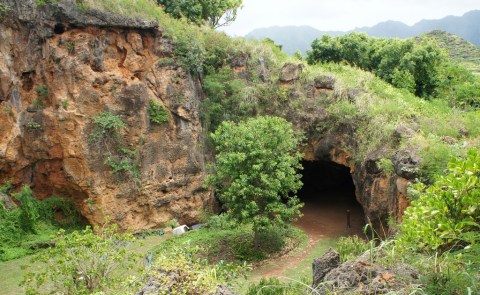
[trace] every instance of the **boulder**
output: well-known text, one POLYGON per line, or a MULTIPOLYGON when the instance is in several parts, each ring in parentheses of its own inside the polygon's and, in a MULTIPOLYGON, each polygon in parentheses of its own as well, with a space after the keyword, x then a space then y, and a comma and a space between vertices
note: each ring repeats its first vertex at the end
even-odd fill
MULTIPOLYGON (((330 263, 326 269, 331 268, 319 281, 314 271, 314 286, 319 294, 329 294, 341 291, 341 294, 389 294, 393 292, 396 294, 408 294, 408 290, 415 286, 419 285, 417 270, 411 266, 401 263, 392 268, 386 268, 376 264, 376 258, 385 255, 383 251, 377 252, 375 249, 372 258, 369 251, 368 251, 353 261, 348 261, 342 264, 335 266, 330 263)), ((328 261, 328 257, 332 257, 334 251, 329 250, 325 255, 319 259, 328 261)))
POLYGON ((9 196, 5 194, 1 193, 0 194, 0 205, 2 205, 8 210, 16 208, 17 206, 9 196))
POLYGON ((280 81, 284 83, 288 83, 299 79, 301 73, 303 69, 303 64, 285 63, 281 71, 280 80, 280 81))
POLYGON ((417 179, 418 175, 418 169, 421 159, 415 156, 414 151, 405 149, 403 150, 399 150, 394 154, 392 158, 392 162, 394 165, 395 173, 400 176, 409 180, 417 179))
POLYGON ((325 75, 323 75, 315 79, 314 84, 315 88, 320 89, 322 89, 333 90, 336 80, 333 76, 325 75))
POLYGON ((340 262, 340 258, 339 253, 330 248, 324 255, 318 258, 314 259, 312 264, 313 276, 313 282, 312 286, 314 288, 320 284, 327 273, 338 266, 340 262))

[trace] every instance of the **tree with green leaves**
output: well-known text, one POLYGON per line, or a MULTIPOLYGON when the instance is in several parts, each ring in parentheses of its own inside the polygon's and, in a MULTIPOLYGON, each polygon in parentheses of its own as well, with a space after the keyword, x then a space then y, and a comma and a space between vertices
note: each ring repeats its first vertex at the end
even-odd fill
POLYGON ((255 236, 259 233, 268 231, 274 227, 289 224, 300 213, 299 209, 303 205, 295 195, 302 185, 298 171, 301 167, 300 160, 303 156, 298 150, 300 136, 293 129, 291 123, 281 118, 267 116, 263 117, 251 118, 243 122, 236 123, 229 121, 223 122, 211 136, 216 147, 216 162, 214 166, 214 173, 208 177, 207 183, 213 186, 219 199, 230 216, 240 223, 252 223, 255 236))
POLYGON ((158 4, 164 7, 165 11, 176 18, 180 18, 184 17, 193 23, 200 24, 207 22, 211 27, 216 28, 230 24, 236 19, 238 9, 242 6, 242 0, 157 0, 158 4))

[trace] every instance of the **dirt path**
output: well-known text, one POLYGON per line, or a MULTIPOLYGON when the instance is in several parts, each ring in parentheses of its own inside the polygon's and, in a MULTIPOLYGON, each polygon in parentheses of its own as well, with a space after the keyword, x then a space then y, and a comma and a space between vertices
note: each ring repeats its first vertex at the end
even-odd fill
POLYGON ((318 193, 322 196, 314 195, 303 196, 305 205, 302 209, 303 216, 293 225, 305 231, 308 237, 308 245, 299 253, 294 253, 271 261, 255 270, 256 277, 276 277, 284 275, 296 267, 299 263, 303 261, 322 239, 329 238, 337 238, 341 236, 357 235, 363 236, 362 230, 364 224, 362 208, 354 201, 351 190, 345 188, 332 191, 325 191, 318 193), (347 210, 350 210, 350 220, 351 228, 347 228, 347 210))

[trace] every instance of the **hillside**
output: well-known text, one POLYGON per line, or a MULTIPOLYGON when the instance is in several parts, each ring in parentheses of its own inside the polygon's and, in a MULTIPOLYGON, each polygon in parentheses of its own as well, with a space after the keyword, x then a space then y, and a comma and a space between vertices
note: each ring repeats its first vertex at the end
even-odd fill
MULTIPOLYGON (((264 288, 275 294, 305 295, 307 285, 316 293, 425 294, 477 294, 480 289, 479 277, 480 261, 480 165, 480 109, 479 80, 470 73, 463 77, 435 45, 407 40, 369 38, 364 34, 351 34, 342 43, 327 37, 317 43, 307 58, 287 55, 271 42, 228 37, 209 26, 174 17, 154 0, 45 0, 39 1, 1 0, 0 9, 0 111, 0 260, 11 260, 37 251, 25 280, 27 294, 204 294, 208 295, 231 294, 228 288, 238 288, 238 278, 269 261, 281 262, 288 255, 306 254, 305 277, 295 268, 291 280, 249 280, 248 291, 233 289, 240 294, 258 294, 264 288), (355 212, 344 202, 307 215, 312 219, 302 220, 317 231, 307 239, 292 223, 299 207, 311 200, 322 207, 340 200, 339 192, 348 188, 348 203, 356 203, 355 212), (42 223, 60 226, 78 210, 80 220, 97 228, 71 233, 60 231, 56 238, 45 237, 39 242, 32 243, 31 237, 47 234, 42 223), (331 237, 338 252, 325 263, 318 259, 312 278, 311 261, 327 251, 314 249, 331 237), (153 250, 143 249, 138 256, 128 254, 128 248, 149 235, 161 236, 153 250), (359 236, 350 236, 353 223, 359 236), (318 215, 328 219, 328 229, 318 215), (21 246, 29 251, 17 253, 21 246)), ((9 273, 0 262, 0 272, 9 273)))
POLYGON ((440 30, 436 30, 431 32, 420 35, 417 39, 424 39, 435 40, 440 46, 446 50, 451 58, 458 63, 462 65, 467 69, 478 75, 480 72, 480 47, 476 46, 469 42, 453 34, 448 33, 440 30))
POLYGON ((344 32, 336 31, 323 31, 307 26, 296 27, 292 26, 264 28, 255 30, 244 36, 247 38, 259 39, 270 38, 278 44, 283 45, 286 53, 291 54, 298 50, 304 53, 309 49, 313 40, 325 34, 336 36, 346 34, 352 32, 363 32, 373 37, 394 38, 403 38, 414 37, 426 32, 437 30, 442 30, 458 36, 475 45, 480 46, 480 10, 476 10, 465 13, 463 16, 450 16, 437 20, 423 20, 411 26, 405 24, 397 21, 389 21, 383 22, 371 27, 363 27, 344 32))

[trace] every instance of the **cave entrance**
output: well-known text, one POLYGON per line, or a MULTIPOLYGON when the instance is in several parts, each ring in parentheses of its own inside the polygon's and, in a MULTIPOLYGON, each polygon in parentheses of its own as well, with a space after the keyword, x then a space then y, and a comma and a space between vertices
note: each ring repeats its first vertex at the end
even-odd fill
POLYGON ((303 217, 296 222, 297 226, 306 231, 309 236, 314 238, 329 237, 335 237, 356 234, 363 237, 364 215, 361 205, 357 201, 355 195, 355 186, 349 168, 330 161, 302 161, 303 167, 302 176, 303 188, 299 191, 298 196, 305 205, 302 209, 303 217), (347 225, 348 214, 350 217, 350 228, 347 225))

